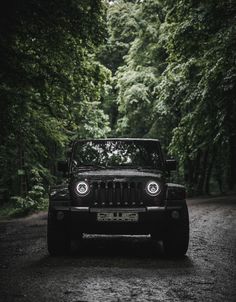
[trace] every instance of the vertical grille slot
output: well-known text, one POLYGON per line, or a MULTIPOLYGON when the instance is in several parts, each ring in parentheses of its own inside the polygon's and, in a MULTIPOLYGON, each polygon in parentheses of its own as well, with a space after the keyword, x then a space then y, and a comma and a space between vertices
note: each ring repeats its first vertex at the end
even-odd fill
POLYGON ((98 188, 98 184, 99 183, 95 182, 93 184, 93 199, 92 203, 95 203, 93 204, 98 205, 99 199, 99 195, 98 197, 99 192, 98 188))
POLYGON ((127 183, 123 183, 123 198, 121 202, 122 202, 122 205, 127 205, 128 203, 128 184, 127 183))
POLYGON ((106 183, 102 182, 100 184, 100 202, 102 206, 104 206, 106 202, 106 191, 105 184, 106 183))
POLYGON ((122 183, 116 182, 118 183, 114 183, 115 188, 114 191, 115 199, 115 203, 118 207, 121 203, 122 198, 121 195, 121 190, 122 186, 121 188, 122 183))
POLYGON ((140 182, 139 181, 136 185, 136 199, 138 204, 140 204, 142 201, 142 183, 140 182))
POLYGON ((136 184, 133 182, 131 182, 130 185, 130 199, 129 201, 130 205, 135 205, 136 203, 136 184))
POLYGON ((114 198, 113 193, 113 184, 112 182, 108 182, 107 185, 107 204, 111 206, 112 205, 113 205, 114 198))

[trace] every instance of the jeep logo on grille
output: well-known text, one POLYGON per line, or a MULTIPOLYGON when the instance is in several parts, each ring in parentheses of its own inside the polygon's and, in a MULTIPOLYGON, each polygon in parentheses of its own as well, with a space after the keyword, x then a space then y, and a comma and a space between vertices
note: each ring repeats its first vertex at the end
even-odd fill
POLYGON ((114 178, 113 181, 116 182, 125 182, 128 180, 124 178, 114 178))

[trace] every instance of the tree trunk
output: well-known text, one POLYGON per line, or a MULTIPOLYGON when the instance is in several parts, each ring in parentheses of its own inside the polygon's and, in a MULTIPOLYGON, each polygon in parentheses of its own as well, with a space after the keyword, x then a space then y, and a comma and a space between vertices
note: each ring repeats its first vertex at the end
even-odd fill
POLYGON ((216 151, 212 150, 212 154, 211 158, 210 163, 208 166, 206 173, 206 176, 205 181, 204 190, 207 195, 210 195, 210 182, 212 170, 215 159, 215 152, 216 151))
POLYGON ((228 185, 230 190, 232 190, 235 188, 236 182, 236 136, 235 134, 231 136, 229 142, 229 166, 228 181, 228 185))
POLYGON ((197 193, 200 195, 204 194, 204 187, 206 176, 207 167, 208 165, 209 149, 207 149, 203 152, 202 157, 202 161, 201 165, 199 178, 197 186, 197 193))

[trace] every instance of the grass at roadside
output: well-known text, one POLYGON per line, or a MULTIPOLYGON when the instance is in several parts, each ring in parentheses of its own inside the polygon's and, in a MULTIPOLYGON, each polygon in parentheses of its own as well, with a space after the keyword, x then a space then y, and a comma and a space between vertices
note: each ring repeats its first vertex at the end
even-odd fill
POLYGON ((23 217, 39 211, 47 210, 48 204, 48 203, 46 200, 45 202, 36 208, 34 208, 16 207, 16 205, 12 203, 4 203, 4 204, 0 206, 0 220, 6 219, 17 218, 23 217))

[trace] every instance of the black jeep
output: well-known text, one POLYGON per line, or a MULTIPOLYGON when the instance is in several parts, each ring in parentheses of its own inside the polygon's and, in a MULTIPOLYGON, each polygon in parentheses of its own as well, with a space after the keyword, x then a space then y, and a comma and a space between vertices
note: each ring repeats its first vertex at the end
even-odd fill
POLYGON ((172 160, 164 160, 159 140, 149 139, 135 139, 103 139, 79 140, 74 142, 70 151, 67 162, 59 162, 58 169, 66 175, 69 182, 51 188, 48 215, 48 230, 47 234, 48 250, 51 255, 63 254, 69 251, 71 239, 82 239, 83 233, 92 234, 150 234, 153 239, 163 241, 164 250, 166 254, 180 256, 185 254, 188 248, 189 236, 189 224, 188 211, 185 199, 185 188, 180 185, 166 182, 171 170, 176 170, 176 162, 172 160))

